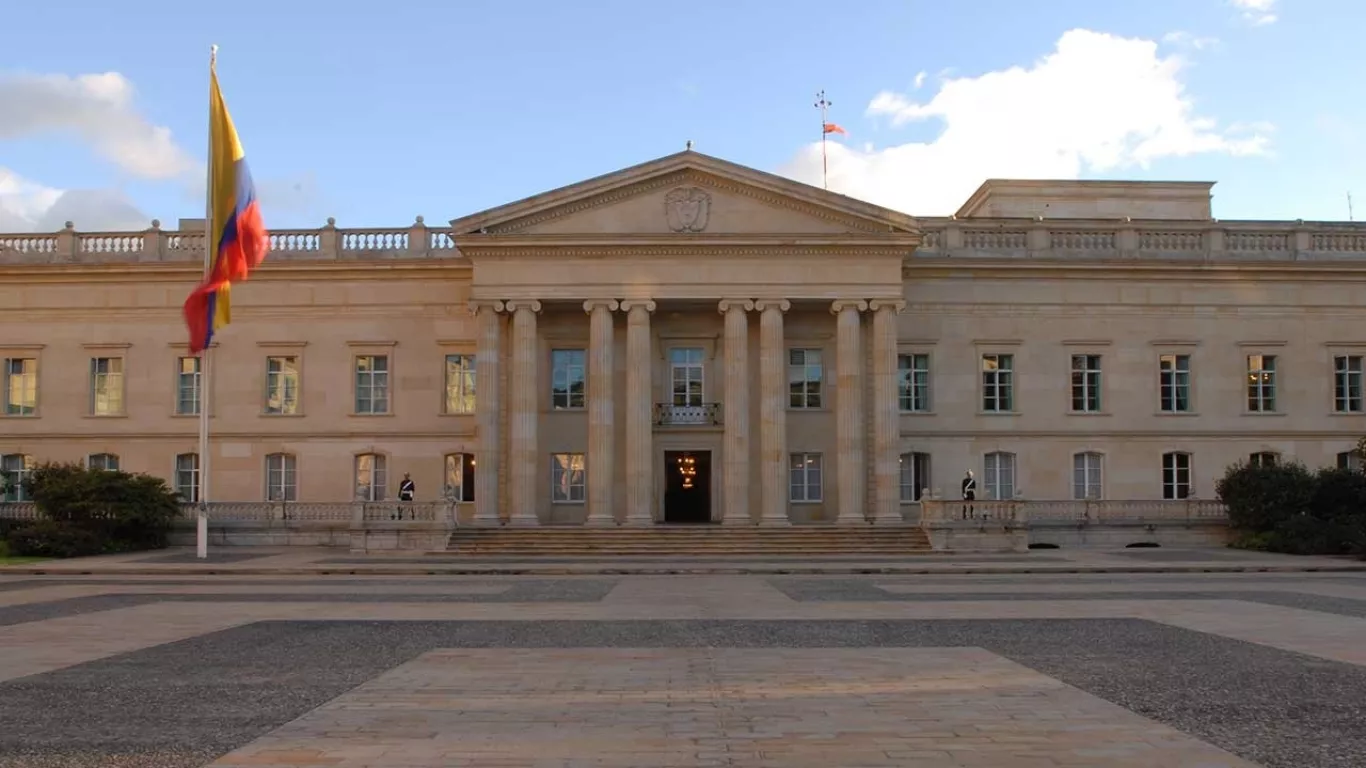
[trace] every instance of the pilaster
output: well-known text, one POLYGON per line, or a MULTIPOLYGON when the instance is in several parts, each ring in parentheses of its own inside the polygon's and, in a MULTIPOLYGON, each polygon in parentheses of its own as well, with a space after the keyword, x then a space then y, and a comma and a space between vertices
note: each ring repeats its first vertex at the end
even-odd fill
POLYGON ((512 342, 510 390, 510 420, 509 524, 534 525, 538 522, 538 488, 549 471, 548 464, 539 461, 538 353, 537 314, 542 308, 537 300, 514 300, 506 302, 506 308, 512 315, 512 342))
POLYGON ((656 308, 655 301, 632 299, 620 302, 620 308, 627 313, 626 344, 626 396, 625 400, 626 474, 626 498, 625 525, 648 526, 654 523, 654 462, 651 388, 652 384, 652 364, 650 315, 656 308))
POLYGON ((594 525, 615 523, 613 505, 615 457, 614 444, 615 433, 613 391, 614 313, 620 304, 614 299, 593 299, 584 302, 584 309, 590 316, 589 366, 588 375, 588 452, 586 464, 587 478, 587 524, 594 525))
POLYGON ((500 422, 500 400, 499 373, 502 351, 502 320, 500 313, 505 309, 502 301, 481 301, 470 303, 470 311, 475 315, 478 335, 475 364, 476 455, 475 476, 475 525, 493 526, 500 524, 499 505, 501 490, 499 465, 502 452, 500 422))
POLYGON ((756 301, 755 305, 760 314, 760 480, 761 504, 759 523, 766 525, 788 524, 788 510, 786 447, 786 396, 784 314, 791 306, 788 300, 765 299, 756 301))
POLYGON ((831 312, 836 315, 837 352, 836 357, 836 439, 837 503, 834 517, 850 523, 867 517, 865 477, 865 416, 863 406, 861 335, 861 313, 869 307, 864 300, 838 300, 831 305, 831 312))
POLYGON ((724 398, 723 477, 724 503, 720 507, 720 521, 724 524, 753 524, 749 506, 751 484, 749 431, 750 427, 749 404, 750 380, 748 367, 749 357, 749 336, 748 313, 754 309, 754 302, 747 299, 725 299, 719 303, 718 310, 724 317, 724 398))
POLYGON ((897 369, 898 331, 897 315, 905 309, 905 301, 875 300, 869 303, 872 314, 872 335, 873 357, 872 361, 874 429, 873 450, 874 476, 874 499, 871 522, 878 524, 893 524, 901 522, 899 465, 900 447, 900 414, 898 404, 898 373, 897 369))

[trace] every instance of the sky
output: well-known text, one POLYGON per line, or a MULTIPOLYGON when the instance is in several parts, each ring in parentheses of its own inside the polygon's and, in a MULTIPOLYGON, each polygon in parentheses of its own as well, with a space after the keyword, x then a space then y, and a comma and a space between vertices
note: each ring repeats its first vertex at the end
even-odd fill
POLYGON ((5 4, 5 45, 0 48, 0 231, 54 231, 71 220, 79 231, 139 229, 203 215, 209 47, 219 45, 218 73, 272 229, 318 227, 334 216, 339 227, 404 227, 420 214, 432 225, 681 150, 690 139, 698 151, 809 183, 821 184, 819 89, 830 99, 829 119, 847 130, 828 145, 830 189, 921 217, 951 214, 986 178, 1074 178, 1214 181, 1214 215, 1221 219, 1347 220, 1353 192, 1357 218, 1366 218, 1365 3, 1342 0, 861 0, 691 0, 687 2, 500 0, 345 2, 238 0, 231 9, 166 0, 51 0, 5 4))

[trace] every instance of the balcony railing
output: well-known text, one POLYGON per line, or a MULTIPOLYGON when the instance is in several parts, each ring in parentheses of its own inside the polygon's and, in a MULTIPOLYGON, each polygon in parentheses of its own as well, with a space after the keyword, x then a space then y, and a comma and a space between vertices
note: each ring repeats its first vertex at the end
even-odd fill
POLYGON ((659 403, 654 406, 654 423, 659 426, 707 426, 720 425, 722 421, 721 403, 705 403, 696 406, 686 405, 674 405, 670 403, 659 403))
POLYGON ((955 499, 921 498, 921 526, 957 522, 1031 524, 1054 525, 1058 524, 1095 525, 1118 524, 1147 524, 1179 522, 1188 524, 1227 523, 1227 515, 1224 505, 1217 500, 1189 498, 1178 500, 983 500, 967 501, 955 499))

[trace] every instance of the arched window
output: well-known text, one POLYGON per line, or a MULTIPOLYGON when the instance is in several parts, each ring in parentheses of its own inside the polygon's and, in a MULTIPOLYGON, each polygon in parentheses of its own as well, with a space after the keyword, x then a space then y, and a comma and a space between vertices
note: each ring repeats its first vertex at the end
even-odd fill
POLYGON ((1192 458, 1190 454, 1182 452, 1169 452, 1162 455, 1162 494, 1164 499, 1184 499, 1190 496, 1193 490, 1192 475, 1192 458))
POLYGON ((387 457, 381 454, 368 453, 356 455, 354 462, 355 491, 357 500, 372 502, 384 501, 386 497, 387 483, 387 457))
POLYGON ((1078 500, 1095 499, 1103 498, 1103 455, 1096 452, 1080 452, 1073 455, 1073 498, 1078 500))
POLYGON ((0 457, 0 499, 9 502, 31 501, 27 484, 35 465, 33 457, 23 454, 9 454, 0 457))
POLYGON ((266 456, 266 501, 297 501, 297 488, 296 459, 294 455, 285 453, 277 453, 266 456))
POLYGON ((987 499, 1000 500, 1013 500, 1016 492, 1016 455, 1008 452, 991 452, 984 457, 984 469, 983 486, 987 499))

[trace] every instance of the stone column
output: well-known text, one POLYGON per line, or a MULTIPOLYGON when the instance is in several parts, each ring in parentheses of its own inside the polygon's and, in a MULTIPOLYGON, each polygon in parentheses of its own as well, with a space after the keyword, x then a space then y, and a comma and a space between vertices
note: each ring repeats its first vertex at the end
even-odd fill
POLYGON ((852 523, 866 518, 865 415, 863 407, 863 387, 862 372, 864 365, 861 346, 861 313, 868 308, 864 300, 838 300, 831 305, 831 312, 836 315, 837 337, 836 374, 836 465, 838 495, 834 519, 852 523))
POLYGON ((590 335, 588 369, 588 447, 586 463, 587 481, 587 524, 615 524, 613 505, 615 460, 614 455, 615 431, 613 389, 614 367, 614 313, 618 307, 618 301, 594 299, 584 302, 584 309, 590 316, 590 335))
POLYGON ((751 383, 748 370, 749 352, 748 312, 754 309, 754 303, 746 299, 725 299, 720 302, 718 309, 724 316, 724 391, 723 416, 724 420, 723 471, 724 504, 721 508, 720 521, 724 524, 752 524, 749 506, 751 482, 750 473, 750 420, 749 397, 751 383))
POLYGON ((788 523, 788 481, 786 423, 787 393, 786 378, 786 355, 783 313, 791 308, 788 300, 757 300, 755 305, 760 314, 760 480, 761 504, 759 523, 765 525, 780 525, 788 523))
POLYGON ((874 495, 871 521, 877 524, 893 524, 901 521, 899 464, 900 446, 900 421, 897 360, 898 350, 898 331, 897 316, 905 307, 905 301, 873 300, 869 306, 873 313, 872 322, 873 431, 874 495))
POLYGON ((502 332, 500 312, 505 308, 502 301, 471 302, 471 311, 475 314, 478 334, 475 365, 476 433, 477 441, 474 484, 475 490, 475 525, 492 525, 500 524, 499 509, 500 486, 499 479, 499 465, 501 456, 500 411, 500 393, 499 380, 502 349, 502 332))
POLYGON ((512 350, 511 355, 509 435, 509 523, 519 525, 537 525, 538 489, 549 484, 549 463, 540 461, 538 436, 539 398, 537 315, 541 308, 540 302, 533 300, 513 300, 506 303, 507 310, 512 313, 512 350))
POLYGON ((623 300, 620 305, 627 315, 626 356, 625 445, 626 498, 625 525, 646 526, 654 524, 654 473, 652 379, 653 363, 651 349, 650 313, 656 309, 655 302, 647 300, 623 300))

